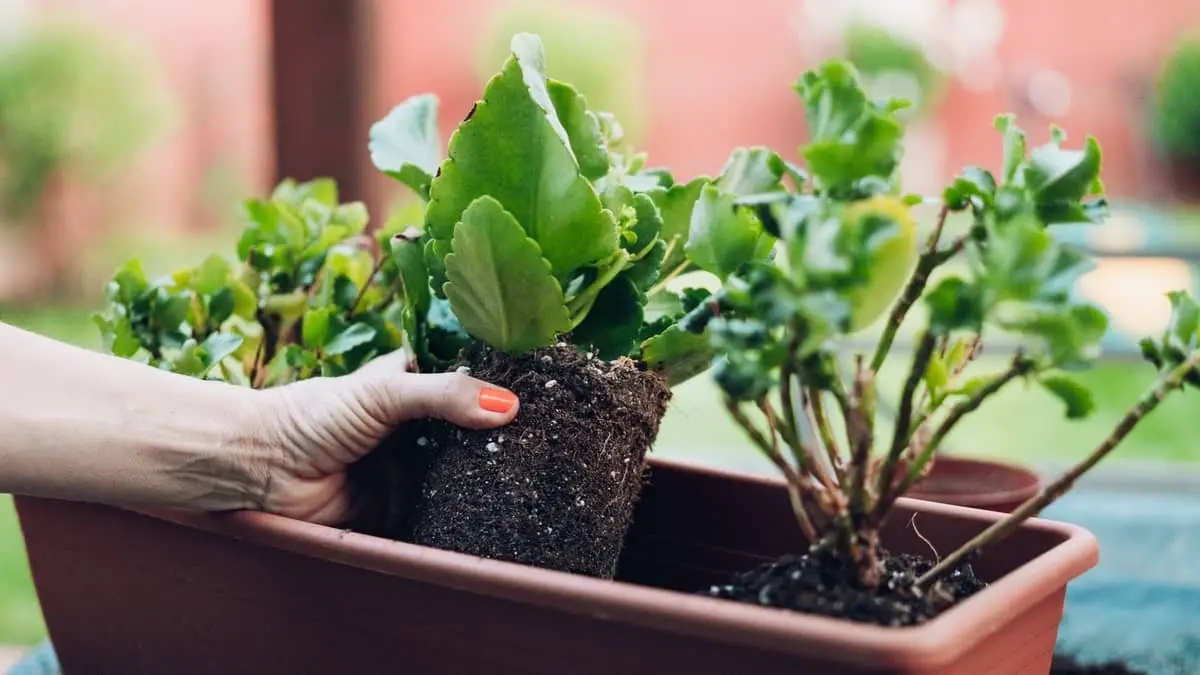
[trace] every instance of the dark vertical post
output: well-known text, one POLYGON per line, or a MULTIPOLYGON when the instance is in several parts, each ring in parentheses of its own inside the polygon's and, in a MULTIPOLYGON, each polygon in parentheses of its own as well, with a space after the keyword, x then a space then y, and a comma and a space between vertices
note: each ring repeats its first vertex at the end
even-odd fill
POLYGON ((375 85, 373 0, 271 0, 273 105, 275 129, 275 171, 277 179, 292 178, 300 181, 325 176, 336 179, 342 200, 364 200, 375 222, 382 219, 381 207, 367 148, 370 109, 375 85))

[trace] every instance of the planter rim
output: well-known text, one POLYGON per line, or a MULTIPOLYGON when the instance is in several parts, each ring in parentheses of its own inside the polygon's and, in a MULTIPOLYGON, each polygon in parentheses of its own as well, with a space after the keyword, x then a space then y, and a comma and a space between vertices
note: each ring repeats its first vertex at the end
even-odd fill
MULTIPOLYGON (((811 654, 841 649, 865 666, 875 662, 886 653, 889 662, 924 668, 950 663, 1012 619, 1029 603, 988 603, 982 598, 1005 594, 1036 602, 1093 567, 1098 561, 1098 543, 1093 534, 1079 526, 1036 518, 1021 526, 1065 537, 1060 543, 922 626, 894 628, 781 610, 630 583, 593 578, 395 541, 259 512, 244 511, 210 514, 153 509, 128 509, 150 517, 268 547, 452 589, 589 616, 601 620, 612 620, 749 647, 796 654, 811 654)), ((904 498, 896 504, 917 511, 990 524, 1008 514, 904 498)), ((771 485, 782 485, 782 480, 655 458, 650 464, 771 485)))

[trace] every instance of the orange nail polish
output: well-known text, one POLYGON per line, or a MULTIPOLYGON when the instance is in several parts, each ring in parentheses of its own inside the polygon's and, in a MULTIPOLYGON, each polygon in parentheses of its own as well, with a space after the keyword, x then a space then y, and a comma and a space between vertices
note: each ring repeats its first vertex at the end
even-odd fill
POLYGON ((515 395, 507 391, 491 388, 484 388, 480 391, 479 398, 479 404, 481 408, 490 412, 503 414, 509 412, 516 403, 517 400, 515 395))

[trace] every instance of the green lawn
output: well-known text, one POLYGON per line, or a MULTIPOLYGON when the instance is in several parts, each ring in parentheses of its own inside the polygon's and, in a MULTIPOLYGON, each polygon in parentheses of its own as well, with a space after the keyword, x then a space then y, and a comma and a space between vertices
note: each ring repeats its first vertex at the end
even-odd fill
MULTIPOLYGON (((1059 404, 1041 391, 1025 394, 1018 385, 1011 387, 971 417, 950 438, 946 447, 958 453, 1036 463, 1064 461, 1081 456, 1103 437, 1154 375, 1148 365, 1110 362, 1082 376, 1095 390, 1098 411, 1089 419, 1078 422, 1064 422, 1059 404)), ((740 431, 728 421, 709 378, 702 376, 678 388, 655 450, 659 456, 699 460, 752 470, 770 471, 770 466, 746 445, 740 431)), ((29 577, 16 519, 9 499, 0 497, 0 643, 33 643, 45 632, 29 577)), ((1195 394, 1170 400, 1136 430, 1110 462, 1147 461, 1200 462, 1200 445, 1183 432, 1194 427, 1195 394)), ((100 342, 86 310, 75 308, 47 308, 36 311, 16 311, 0 307, 0 320, 79 345, 96 348, 100 342)), ((899 389, 908 357, 899 349, 880 377, 883 396, 892 398, 899 389)), ((1000 368, 1000 354, 977 363, 978 370, 1000 368)))

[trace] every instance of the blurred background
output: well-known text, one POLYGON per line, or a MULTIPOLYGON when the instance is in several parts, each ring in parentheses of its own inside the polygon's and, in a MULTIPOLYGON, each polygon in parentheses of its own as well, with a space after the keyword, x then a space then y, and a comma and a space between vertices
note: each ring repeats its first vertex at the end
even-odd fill
MULTIPOLYGON (((804 70, 831 56, 851 59, 876 93, 910 97, 904 173, 908 190, 935 194, 967 163, 996 168, 1002 148, 991 121, 998 112, 1014 112, 1034 145, 1046 141, 1052 122, 1068 131, 1068 146, 1095 134, 1104 149, 1103 178, 1115 211, 1108 224, 1061 233, 1103 256, 1080 290, 1109 310, 1113 327, 1105 362, 1085 377, 1096 389, 1098 413, 1086 421, 1066 423, 1054 401, 1036 392, 1010 391, 950 437, 953 452, 1052 468, 1090 450, 1154 375, 1134 359, 1136 338, 1162 328, 1168 305, 1145 299, 1170 289, 1200 286, 1200 0, 1134 3, 1115 0, 755 0, 705 4, 642 0, 438 0, 0 0, 0 320, 90 348, 100 344, 89 314, 99 307, 103 284, 121 260, 138 255, 150 273, 198 262, 211 250, 233 251, 242 199, 267 192, 281 177, 335 176, 346 198, 365 199, 378 222, 404 196, 369 166, 365 129, 401 99, 426 90, 439 95, 443 136, 463 117, 506 55, 509 36, 520 30, 538 32, 546 45, 549 75, 576 84, 593 107, 614 111, 635 143, 678 177, 717 173, 733 146, 764 143, 793 159, 805 137, 801 106, 791 87, 804 70)), ((723 417, 707 377, 680 387, 655 451, 663 455, 757 471, 769 470, 723 417)), ((1135 432, 1106 470, 1119 478, 1144 474, 1164 480, 1197 475, 1200 447, 1194 440, 1196 398, 1179 396, 1135 432)), ((0 500, 0 644, 33 644, 44 632, 10 502, 0 500)))

